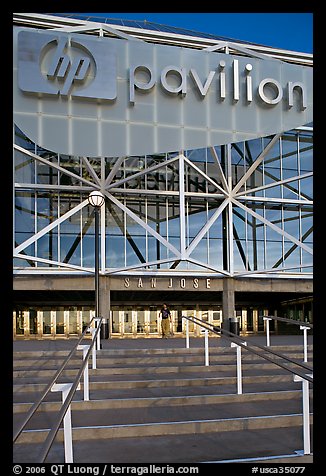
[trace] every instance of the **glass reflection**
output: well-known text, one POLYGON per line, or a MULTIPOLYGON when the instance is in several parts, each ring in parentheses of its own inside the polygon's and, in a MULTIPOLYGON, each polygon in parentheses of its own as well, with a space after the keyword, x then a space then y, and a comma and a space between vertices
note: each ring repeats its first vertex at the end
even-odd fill
MULTIPOLYGON (((180 234, 184 223, 186 247, 190 244, 205 225, 210 224, 204 236, 191 254, 192 258, 220 269, 228 269, 227 258, 229 233, 227 208, 223 211, 213 224, 209 222, 224 199, 223 194, 205 177, 207 176, 224 188, 221 171, 227 176, 231 164, 231 183, 236 185, 253 165, 271 139, 267 137, 225 146, 184 151, 185 155, 197 169, 185 162, 184 169, 185 196, 179 196, 179 163, 163 164, 168 160, 177 156, 178 152, 120 158, 86 158, 93 169, 93 176, 83 158, 50 152, 35 145, 16 127, 16 143, 46 159, 49 164, 40 163, 19 151, 15 151, 15 181, 17 185, 15 201, 15 243, 19 245, 73 209, 87 198, 89 191, 78 177, 83 177, 95 184, 95 177, 108 176, 119 161, 119 165, 110 181, 118 185, 111 193, 131 212, 127 212, 108 200, 105 204, 105 223, 100 225, 105 247, 105 266, 110 269, 173 258, 171 251, 149 231, 153 230, 179 250, 182 242, 180 234), (184 201, 185 216, 180 218, 180 201, 184 201), (144 225, 139 224, 130 214, 135 214, 144 225), (146 168, 163 166, 142 174, 146 168), (59 171, 50 164, 61 166, 64 171, 59 171), (50 190, 51 184, 56 190, 50 190)), ((272 267, 281 269, 289 265, 299 268, 308 261, 307 253, 281 233, 285 233, 312 246, 313 236, 312 207, 305 202, 313 198, 313 177, 299 178, 313 170, 313 139, 310 131, 291 131, 285 133, 266 155, 258 167, 247 177, 240 189, 245 195, 237 197, 248 210, 233 205, 233 265, 235 270, 261 270, 272 267), (278 233, 269 223, 278 227, 278 233), (296 205, 293 200, 303 202, 296 205)), ((24 248, 23 253, 41 258, 90 268, 94 267, 94 212, 86 206, 24 248)), ((159 263, 150 269, 174 269, 195 270, 196 266, 186 262, 159 263)), ((56 264, 36 262, 17 258, 15 264, 25 267, 56 267, 56 264)))

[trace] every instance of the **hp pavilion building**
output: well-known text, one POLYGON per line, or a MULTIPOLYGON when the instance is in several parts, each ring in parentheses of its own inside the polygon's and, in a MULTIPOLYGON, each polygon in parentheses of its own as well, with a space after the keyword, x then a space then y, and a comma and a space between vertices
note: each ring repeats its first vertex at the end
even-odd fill
MULTIPOLYGON (((13 331, 15 339, 77 337, 95 313, 95 289, 98 282, 99 313, 107 322, 108 338, 161 336, 160 309, 165 302, 171 310, 175 337, 184 335, 183 315, 193 315, 227 329, 231 318, 238 318, 241 334, 264 332, 264 316, 272 315, 312 322, 313 278, 313 198, 312 55, 150 23, 66 14, 40 14, 18 13, 13 15, 14 75, 14 214, 13 331), (105 198, 96 221, 96 211, 88 200, 92 191, 101 192, 105 198)), ((286 326, 273 321, 274 331, 286 333, 286 326)), ((199 329, 191 323, 191 335, 199 335, 199 329)))

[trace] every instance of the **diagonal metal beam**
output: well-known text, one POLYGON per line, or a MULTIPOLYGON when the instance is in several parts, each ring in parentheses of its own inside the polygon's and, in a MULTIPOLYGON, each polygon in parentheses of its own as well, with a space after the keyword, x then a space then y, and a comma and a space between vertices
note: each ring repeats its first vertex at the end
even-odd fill
MULTIPOLYGON (((92 273, 94 273, 94 267, 93 269, 75 265, 68 263, 51 260, 34 256, 21 254, 22 253, 14 253, 13 256, 15 258, 27 259, 36 262, 40 262, 45 264, 54 265, 61 267, 70 268, 78 271, 82 271, 92 273)), ((38 271, 40 270, 38 267, 38 271)))
POLYGON ((180 259, 176 260, 175 260, 172 265, 171 265, 169 269, 176 269, 176 268, 179 264, 181 261, 180 259))
POLYGON ((28 254, 27 256, 23 250, 23 253, 16 255, 14 253, 13 258, 18 257, 16 258, 20 258, 24 257, 24 260, 25 258, 27 262, 32 268, 33 266, 34 260, 32 259, 27 259, 29 258, 28 254))
POLYGON ((302 268, 306 268, 313 267, 313 262, 310 264, 306 265, 302 265, 290 266, 279 269, 273 268, 268 268, 256 270, 236 272, 234 273, 235 277, 244 277, 248 275, 265 274, 274 274, 278 273, 282 274, 284 270, 285 271, 288 271, 292 269, 302 268))
MULTIPOLYGON (((272 268, 278 268, 282 262, 283 262, 296 250, 298 246, 295 244, 293 244, 291 248, 274 264, 272 268)), ((313 229, 313 227, 311 227, 302 235, 301 240, 303 241, 312 233, 313 229)))
POLYGON ((106 187, 106 190, 110 190, 112 188, 117 187, 129 181, 151 172, 175 162, 175 161, 179 161, 180 156, 178 154, 178 156, 163 162, 142 170, 136 173, 118 181, 110 184, 106 187))
POLYGON ((54 228, 74 214, 81 210, 84 206, 88 205, 88 199, 86 199, 75 207, 67 212, 59 218, 47 226, 31 237, 25 241, 17 247, 14 250, 15 253, 19 253, 28 246, 36 241, 47 233, 54 228))
POLYGON ((211 52, 220 50, 228 46, 229 44, 229 43, 225 41, 221 41, 214 45, 207 47, 206 47, 201 50, 206 51, 211 51, 211 52))
POLYGON ((228 196, 217 209, 211 217, 202 228, 196 236, 192 241, 186 250, 185 257, 186 258, 188 259, 195 248, 199 243, 203 237, 221 214, 222 212, 230 202, 230 198, 228 196))
POLYGON ((105 31, 114 35, 120 38, 132 41, 144 41, 136 37, 126 34, 115 28, 103 23, 86 22, 80 26, 71 26, 51 28, 51 31, 62 31, 70 33, 88 32, 100 30, 100 31, 105 31))
POLYGON ((228 192, 217 184, 217 183, 204 172, 194 164, 187 158, 184 155, 184 161, 196 171, 204 178, 213 185, 220 191, 224 194, 222 195, 227 195, 228 192))
POLYGON ((204 48, 203 47, 203 51, 217 51, 221 49, 226 48, 234 50, 237 54, 237 52, 243 53, 247 56, 256 58, 273 60, 274 61, 280 61, 267 54, 259 53, 257 53, 257 52, 245 47, 244 47, 237 43, 227 41, 222 41, 214 45, 204 48))
POLYGON ((268 197, 254 196, 242 195, 238 194, 235 198, 239 200, 249 201, 256 202, 277 203, 298 204, 303 206, 308 205, 313 205, 313 200, 301 199, 290 199, 280 198, 268 197))
POLYGON ((220 273, 227 276, 231 276, 231 275, 228 271, 217 268, 208 264, 209 263, 204 263, 198 260, 192 258, 188 258, 187 261, 210 270, 214 271, 216 273, 220 273))
POLYGON ((132 41, 135 41, 144 43, 144 40, 141 39, 137 37, 127 34, 123 32, 118 29, 103 23, 101 23, 101 29, 106 32, 111 33, 120 38, 132 41))
POLYGON ((94 187, 95 184, 82 177, 81 176, 69 171, 62 167, 57 164, 51 162, 29 151, 18 145, 14 144, 14 149, 15 149, 26 155, 31 157, 36 160, 46 165, 74 178, 79 181, 83 182, 90 186, 94 187))
MULTIPOLYGON (((297 189, 286 183, 284 184, 285 188, 286 188, 300 197, 306 200, 310 200, 311 198, 310 196, 306 194, 301 192, 299 193, 297 189)), ((264 171, 264 172, 266 176, 267 176, 273 180, 277 181, 278 179, 276 176, 267 171, 266 167, 264 171)))
MULTIPOLYGON (((235 240, 239 253, 244 265, 244 268, 249 270, 250 272, 250 264, 247 256, 244 250, 240 239, 234 223, 233 224, 233 233, 235 240)), ((234 210, 233 213, 234 215, 234 210)))
POLYGON ((113 179, 120 167, 123 162, 126 158, 126 156, 121 156, 123 157, 118 157, 106 179, 104 184, 104 188, 107 188, 110 183, 111 183, 113 179))
MULTIPOLYGON (((299 175, 282 180, 277 181, 272 183, 249 189, 239 192, 234 195, 236 197, 242 195, 254 193, 258 191, 265 190, 269 188, 270 188, 288 183, 292 181, 300 180, 313 176, 313 172, 308 172, 308 173, 301 175, 299 175)), ((304 196, 303 199, 307 200, 304 196)))
POLYGON ((245 47, 235 43, 229 42, 228 44, 229 48, 236 51, 237 52, 243 53, 251 57, 258 58, 266 60, 266 59, 279 62, 279 60, 269 55, 261 53, 257 53, 257 52, 245 47))
POLYGON ((221 165, 220 160, 214 147, 210 147, 209 149, 210 149, 212 155, 219 172, 224 188, 227 192, 229 189, 228 184, 224 173, 221 165))
POLYGON ((135 269, 145 268, 151 266, 158 265, 171 262, 175 260, 174 256, 173 258, 157 260, 134 265, 126 266, 119 268, 115 268, 105 273, 108 274, 113 274, 115 273, 127 271, 135 269))
POLYGON ((291 235, 269 221, 262 216, 252 210, 237 200, 233 198, 231 198, 232 202, 236 205, 245 210, 253 216, 268 226, 275 231, 291 241, 306 251, 311 254, 313 254, 313 250, 309 247, 292 236, 291 235))
MULTIPOLYGON (((82 228, 82 229, 76 236, 73 243, 72 244, 64 259, 63 258, 63 263, 68 263, 72 256, 75 251, 90 227, 91 225, 91 221, 90 219, 86 221, 86 222, 82 228)), ((92 210, 92 215, 94 215, 96 210, 92 210)), ((88 217, 91 218, 91 217, 92 216, 88 217)))
MULTIPOLYGON (((298 191, 289 185, 287 184, 295 178, 291 178, 289 179, 285 179, 283 182, 286 188, 297 194, 298 196, 308 200, 311 198, 305 194, 301 192, 299 195, 298 191)), ((245 145, 247 153, 245 158, 251 166, 253 162, 250 149, 247 141, 246 140, 245 145)), ((269 184, 258 188, 245 190, 239 193, 243 194, 250 193, 253 191, 259 190, 265 187, 274 186, 274 184, 269 184)), ((275 181, 275 186, 279 181, 277 177, 276 177, 265 169, 264 174, 270 178, 275 181)), ((273 157, 266 160, 265 165, 277 160, 279 160, 279 157, 273 157)), ((243 155, 236 143, 232 145, 242 157, 243 155)), ((297 177, 297 179, 302 179, 308 177, 309 175, 313 175, 313 173, 305 174, 297 177)), ((287 157, 294 154, 284 154, 283 157, 287 157)), ((309 149, 311 147, 302 149, 302 151, 309 149)), ((262 175, 262 171, 258 171, 261 173, 262 175)))
POLYGON ((161 242, 165 246, 174 254, 179 258, 181 257, 179 251, 170 243, 146 223, 127 207, 124 205, 112 195, 108 192, 105 192, 105 195, 116 205, 126 213, 143 228, 161 242))
POLYGON ((90 163, 87 157, 81 157, 83 162, 85 165, 88 171, 98 185, 101 186, 101 182, 100 179, 96 173, 94 169, 90 163))
MULTIPOLYGON (((126 233, 126 238, 132 248, 136 254, 141 263, 145 263, 146 261, 135 242, 128 230, 126 226, 125 235, 126 233)), ((122 220, 121 220, 116 212, 113 207, 112 207, 110 211, 111 214, 120 229, 122 233, 123 236, 124 234, 124 224, 122 220)))
POLYGON ((270 150, 280 138, 281 134, 276 134, 254 162, 253 163, 235 186, 232 191, 233 196, 237 192, 248 179, 257 168, 264 159, 267 154, 270 150))

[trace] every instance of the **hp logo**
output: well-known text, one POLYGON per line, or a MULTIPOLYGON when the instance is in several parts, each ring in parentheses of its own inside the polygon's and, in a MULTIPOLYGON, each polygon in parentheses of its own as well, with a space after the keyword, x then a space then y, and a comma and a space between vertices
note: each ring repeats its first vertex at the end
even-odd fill
POLYGON ((73 83, 79 82, 82 83, 85 79, 90 69, 90 58, 85 56, 77 56, 72 59, 66 54, 64 52, 68 42, 67 38, 63 37, 59 39, 56 51, 51 62, 46 76, 51 80, 57 79, 62 82, 62 87, 59 88, 59 93, 63 96, 69 96, 73 83))
POLYGON ((49 94, 68 98, 81 97, 96 99, 115 100, 117 95, 116 52, 114 47, 103 39, 99 41, 95 38, 91 38, 84 35, 72 36, 65 34, 51 34, 32 31, 20 31, 18 37, 18 81, 19 87, 23 92, 49 94))

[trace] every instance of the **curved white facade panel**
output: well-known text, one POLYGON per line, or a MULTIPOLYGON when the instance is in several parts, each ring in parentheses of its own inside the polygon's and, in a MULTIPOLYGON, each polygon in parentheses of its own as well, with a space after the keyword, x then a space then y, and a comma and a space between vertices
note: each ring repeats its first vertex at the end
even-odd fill
POLYGON ((254 57, 232 54, 147 43, 142 41, 101 37, 71 33, 14 28, 14 121, 27 136, 41 147, 64 154, 96 157, 151 154, 199 148, 248 140, 289 130, 312 121, 313 90, 312 85, 312 68, 283 62, 260 55, 254 57))

